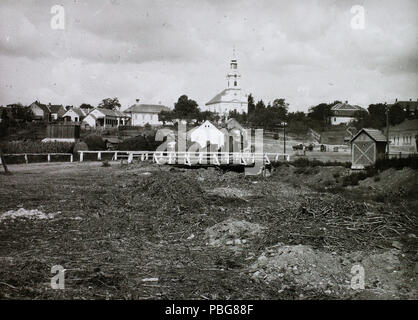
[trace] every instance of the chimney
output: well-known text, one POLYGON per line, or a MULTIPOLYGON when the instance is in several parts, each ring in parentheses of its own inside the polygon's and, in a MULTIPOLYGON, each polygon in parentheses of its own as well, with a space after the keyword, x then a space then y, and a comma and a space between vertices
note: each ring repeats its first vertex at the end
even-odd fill
POLYGON ((409 100, 412 101, 412 99, 409 100))
POLYGON ((138 98, 137 97, 136 102, 139 103, 140 99, 138 98))
POLYGON ((398 98, 396 98, 395 102, 398 102, 398 98))
POLYGON ((348 100, 346 100, 345 103, 348 104, 348 100))

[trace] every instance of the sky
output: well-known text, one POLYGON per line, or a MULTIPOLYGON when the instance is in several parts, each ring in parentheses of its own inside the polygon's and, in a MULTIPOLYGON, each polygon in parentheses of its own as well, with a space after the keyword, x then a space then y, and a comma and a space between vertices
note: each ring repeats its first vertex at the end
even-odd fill
POLYGON ((418 0, 316 0, 296 0, 292 1, 270 0, 141 0, 134 1, 118 0, 83 1, 79 0, 1 0, 0 5, 0 105, 15 103, 29 104, 36 100, 47 103, 79 106, 82 102, 97 105, 103 98, 118 97, 124 110, 139 100, 143 103, 161 103, 172 108, 178 97, 184 94, 203 105, 219 92, 226 88, 226 76, 234 46, 241 74, 241 87, 247 93, 251 93, 257 101, 261 99, 267 103, 277 98, 284 98, 289 104, 289 111, 307 111, 309 107, 320 103, 341 100, 367 107, 371 103, 399 100, 417 99, 418 45, 418 0), (60 5, 64 10, 64 26, 59 19, 53 5, 60 5), (356 5, 364 9, 363 21, 359 10, 356 5))

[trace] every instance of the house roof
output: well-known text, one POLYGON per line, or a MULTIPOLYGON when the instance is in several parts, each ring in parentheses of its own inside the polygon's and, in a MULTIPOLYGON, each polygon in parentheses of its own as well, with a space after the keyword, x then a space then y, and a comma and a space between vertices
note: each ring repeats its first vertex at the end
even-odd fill
POLYGON ((50 110, 47 105, 43 104, 38 101, 33 102, 30 106, 35 105, 42 109, 45 112, 50 113, 50 110))
POLYGON ((75 113, 80 117, 84 117, 85 115, 85 113, 79 108, 72 108, 68 110, 64 115, 70 112, 74 112, 75 113))
POLYGON ((61 111, 62 113, 63 109, 65 113, 65 110, 63 106, 61 105, 47 105, 48 108, 51 113, 59 113, 61 111))
POLYGON ((397 101, 393 104, 400 104, 403 109, 411 111, 411 112, 415 112, 418 108, 418 101, 414 101, 410 100, 412 101, 397 101))
POLYGON ((389 127, 389 130, 392 131, 400 131, 413 130, 417 130, 418 132, 418 119, 414 119, 410 120, 406 119, 401 123, 397 125, 389 127))
POLYGON ((126 113, 158 113, 162 111, 169 111, 171 110, 167 107, 163 105, 155 104, 135 104, 133 105, 124 111, 126 113))
POLYGON ((92 119, 97 120, 97 117, 90 113, 91 114, 89 114, 84 118, 83 122, 87 120, 85 119, 88 117, 94 118, 92 119))
POLYGON ((244 128, 235 118, 231 118, 226 121, 226 125, 228 129, 235 129, 244 130, 244 128))
POLYGON ((354 116, 356 112, 362 111, 366 111, 365 109, 357 105, 351 105, 347 103, 338 103, 331 108, 331 112, 333 116, 354 116))
POLYGON ((78 108, 72 108, 74 109, 70 109, 72 110, 76 113, 81 117, 85 116, 85 114, 82 109, 78 108))
POLYGON ((97 110, 106 116, 115 117, 127 117, 127 115, 122 112, 118 111, 119 110, 114 110, 103 108, 97 108, 94 110, 97 110))
POLYGON ((387 140, 386 138, 380 130, 374 129, 370 129, 364 128, 359 131, 351 138, 350 142, 352 142, 363 132, 364 132, 371 137, 374 141, 379 142, 387 142, 387 140))

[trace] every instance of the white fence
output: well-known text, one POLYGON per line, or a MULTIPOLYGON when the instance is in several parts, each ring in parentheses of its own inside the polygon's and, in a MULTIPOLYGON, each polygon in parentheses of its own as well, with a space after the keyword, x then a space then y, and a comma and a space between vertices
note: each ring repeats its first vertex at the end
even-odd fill
POLYGON ((170 164, 201 165, 207 164, 218 165, 238 164, 239 165, 249 165, 253 164, 257 161, 263 161, 264 164, 269 164, 273 161, 277 161, 282 160, 289 161, 290 158, 288 154, 278 153, 247 153, 211 152, 184 152, 168 151, 164 152, 158 151, 78 151, 80 156, 79 159, 80 162, 84 161, 85 154, 97 154, 97 161, 102 161, 102 154, 112 154, 112 159, 110 160, 127 159, 127 163, 131 163, 135 158, 141 161, 150 160, 158 164, 170 164))
MULTIPOLYGON (((51 156, 57 155, 60 156, 69 156, 70 162, 73 162, 74 158, 72 153, 19 153, 17 154, 3 154, 3 156, 17 156, 24 157, 25 163, 29 163, 28 156, 47 156, 47 162, 51 162, 51 156)), ((1 157, 0 159, 0 164, 2 164, 1 157)))

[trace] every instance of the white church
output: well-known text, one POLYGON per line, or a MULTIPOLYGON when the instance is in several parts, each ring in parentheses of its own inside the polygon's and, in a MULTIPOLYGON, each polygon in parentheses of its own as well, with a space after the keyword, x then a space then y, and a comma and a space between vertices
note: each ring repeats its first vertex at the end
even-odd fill
POLYGON ((240 80, 241 76, 238 70, 238 64, 234 54, 233 58, 231 60, 230 64, 230 68, 226 78, 227 82, 226 88, 215 96, 208 102, 206 103, 204 107, 201 107, 202 111, 208 111, 215 112, 222 116, 226 115, 227 116, 229 112, 235 110, 239 113, 248 113, 248 97, 241 89, 240 80))

